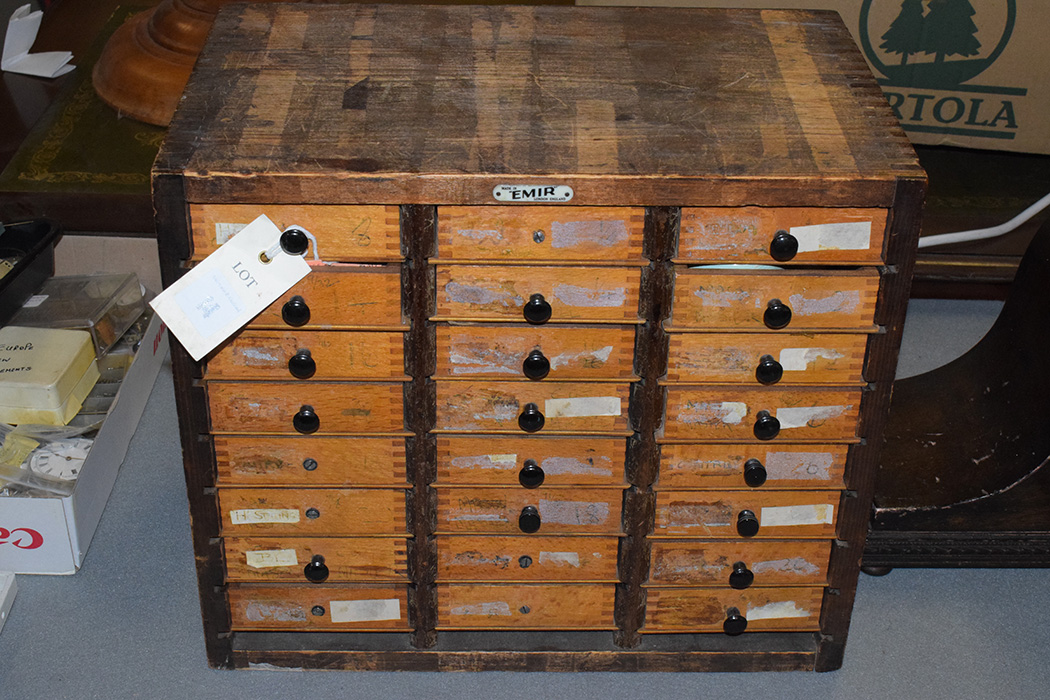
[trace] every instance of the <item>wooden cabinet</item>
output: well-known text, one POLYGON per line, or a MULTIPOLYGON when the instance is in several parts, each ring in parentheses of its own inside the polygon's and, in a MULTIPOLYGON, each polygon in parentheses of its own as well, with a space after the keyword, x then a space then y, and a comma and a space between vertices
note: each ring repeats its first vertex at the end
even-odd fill
POLYGON ((344 6, 276 4, 234 7, 220 15, 153 171, 164 280, 170 284, 260 214, 309 233, 309 274, 199 363, 174 340, 173 361, 208 656, 212 665, 434 670, 831 670, 841 665, 910 278, 925 177, 837 15, 822 12, 635 8, 344 6))

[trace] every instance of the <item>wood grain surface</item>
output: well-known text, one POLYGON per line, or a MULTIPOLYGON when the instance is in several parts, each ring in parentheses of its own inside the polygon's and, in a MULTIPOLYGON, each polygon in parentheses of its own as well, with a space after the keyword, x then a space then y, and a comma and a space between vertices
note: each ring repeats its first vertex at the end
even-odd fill
POLYGON ((328 583, 405 580, 407 567, 407 544, 404 538, 353 537, 349 538, 323 537, 310 538, 292 537, 225 537, 223 541, 229 580, 241 582, 279 582, 312 583, 304 576, 304 567, 309 564, 314 556, 323 556, 323 563, 329 570, 328 583))
POLYGON ((656 496, 656 516, 654 537, 679 536, 741 538, 736 527, 739 514, 745 510, 751 511, 758 520, 759 525, 756 538, 814 537, 827 538, 835 535, 835 520, 838 515, 841 494, 837 491, 799 492, 785 491, 751 492, 729 491, 710 492, 704 491, 674 491, 658 490, 656 496))
POLYGON ((445 584, 438 584, 438 629, 474 628, 479 629, 612 629, 614 585, 533 584, 528 585, 445 584))
POLYGON ((818 630, 823 588, 809 588, 753 588, 743 591, 726 590, 722 591, 700 588, 653 588, 648 590, 647 618, 641 632, 721 632, 728 608, 734 607, 748 620, 747 632, 798 630, 818 630))
POLYGON ((295 586, 236 584, 230 586, 228 592, 232 630, 305 630, 380 631, 408 630, 410 624, 407 613, 407 585, 362 584, 338 586, 295 586), (357 617, 367 618, 372 612, 374 617, 392 617, 396 614, 396 619, 355 620, 351 618, 357 617))
POLYGON ((223 534, 229 536, 283 534, 299 536, 352 535, 405 535, 405 490, 387 489, 308 489, 284 488, 227 488, 219 488, 218 497, 223 534))
POLYGON ((617 537, 597 537, 473 536, 441 536, 437 538, 438 562, 438 582, 459 581, 490 581, 507 582, 530 581, 562 581, 617 582, 617 537))
POLYGON ((205 375, 208 379, 282 379, 297 381, 313 381, 359 379, 404 379, 403 333, 385 332, 271 331, 250 330, 241 332, 225 343, 207 359, 205 375), (316 369, 312 376, 302 379, 293 376, 289 367, 289 360, 306 350, 316 369))
POLYGON ((519 516, 525 507, 532 506, 539 512, 540 529, 534 534, 541 537, 550 534, 621 534, 622 489, 584 487, 527 489, 523 488, 439 487, 437 491, 437 532, 445 532, 523 535, 519 525, 519 516))
POLYGON ((288 437, 266 436, 230 436, 213 437, 218 480, 219 484, 270 486, 381 486, 406 487, 405 441, 401 438, 334 437, 300 436, 288 437))
POLYGON ((585 485, 624 486, 624 462, 626 442, 623 438, 566 437, 440 436, 437 440, 437 485, 463 484, 519 487, 519 470, 531 459, 543 472, 543 486, 585 485))
POLYGON ((385 328, 401 330, 407 328, 401 316, 400 293, 400 274, 397 265, 370 267, 347 265, 327 265, 321 268, 316 268, 252 320, 247 327, 289 330, 293 327, 282 319, 282 307, 295 296, 300 296, 309 308, 309 320, 302 328, 385 328))
POLYGON ((648 586, 677 585, 727 587, 736 562, 742 562, 754 575, 754 586, 823 585, 826 581, 831 542, 824 540, 802 541, 771 540, 767 541, 702 541, 657 539, 652 542, 651 566, 648 586))
POLYGON ((757 459, 766 472, 766 482, 757 488, 764 490, 783 488, 841 488, 849 446, 841 444, 808 444, 804 445, 751 443, 734 445, 714 444, 665 444, 660 446, 660 471, 658 484, 660 488, 691 489, 745 488, 744 467, 748 460, 757 459))

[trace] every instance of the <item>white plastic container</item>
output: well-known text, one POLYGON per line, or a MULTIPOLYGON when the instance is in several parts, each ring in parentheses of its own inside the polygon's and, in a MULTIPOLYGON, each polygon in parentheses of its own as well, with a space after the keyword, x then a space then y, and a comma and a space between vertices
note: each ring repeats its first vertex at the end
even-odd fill
POLYGON ((92 336, 86 331, 7 326, 0 329, 0 421, 12 424, 30 423, 52 425, 66 425, 77 413, 99 376, 92 336))

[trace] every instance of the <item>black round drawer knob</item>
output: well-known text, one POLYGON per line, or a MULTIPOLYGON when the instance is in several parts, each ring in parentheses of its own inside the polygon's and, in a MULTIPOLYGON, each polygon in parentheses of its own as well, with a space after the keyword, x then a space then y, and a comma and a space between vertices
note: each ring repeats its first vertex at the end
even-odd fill
POLYGON ((751 586, 754 581, 754 576, 753 572, 749 570, 744 562, 738 561, 733 564, 733 571, 730 573, 728 581, 731 588, 738 590, 742 590, 751 586))
POLYGON ((768 410, 761 410, 757 413, 753 430, 754 436, 760 440, 773 440, 779 433, 780 427, 780 423, 778 419, 770 414, 768 410))
POLYGON ((743 473, 744 479, 746 484, 751 487, 758 487, 763 485, 767 478, 767 471, 763 464, 756 458, 750 458, 744 462, 743 473))
POLYGON ((288 364, 289 372, 295 377, 301 379, 307 379, 313 376, 316 371, 316 363, 308 349, 299 349, 294 356, 289 359, 288 364))
POLYGON ((531 433, 539 431, 543 426, 546 419, 535 403, 527 403, 518 418, 519 427, 526 432, 531 433))
POLYGON ((738 514, 736 528, 739 535, 743 537, 753 537, 759 532, 759 521, 753 511, 749 510, 743 510, 738 514))
POLYGON ((304 574, 307 580, 313 583, 321 583, 327 580, 330 573, 329 569, 326 565, 324 556, 320 555, 314 555, 309 563, 304 568, 304 574))
POLYGON ((763 321, 766 326, 771 329, 776 330, 784 328, 789 325, 792 315, 791 309, 779 299, 772 299, 767 303, 767 307, 763 315, 763 321))
POLYGON ((286 324, 295 327, 303 326, 310 321, 310 308, 301 296, 295 295, 284 304, 282 308, 282 318, 286 324))
POLYGON ((726 635, 735 636, 742 634, 747 629, 747 620, 736 607, 731 607, 726 612, 726 617, 723 623, 723 630, 726 635))
POLYGON ((532 324, 536 325, 545 323, 551 318, 552 312, 552 307, 544 298, 542 294, 531 294, 529 301, 523 306, 523 313, 525 320, 532 324))
POLYGON ((525 533, 535 533, 541 528, 541 519, 537 508, 530 505, 524 507, 520 513, 518 521, 519 529, 525 533))
POLYGON ((543 483, 545 476, 543 469, 539 466, 535 460, 527 459, 519 471, 519 483, 524 487, 530 489, 539 487, 543 483))
POLYGON ((286 230, 280 235, 280 247, 287 253, 291 255, 301 255, 307 251, 309 243, 308 237, 304 231, 294 227, 286 230))
POLYGON ((758 382, 764 385, 770 385, 779 382, 783 376, 783 366, 770 355, 766 354, 761 356, 755 372, 755 376, 758 382))
POLYGON ((769 249, 770 254, 773 259, 780 262, 788 261, 794 258, 798 251, 798 241, 795 236, 784 230, 778 230, 771 241, 769 249))
POLYGON ((549 374, 550 368, 550 362, 539 349, 534 349, 528 355, 523 362, 522 366, 524 375, 528 378, 534 380, 539 380, 544 378, 549 374))
POLYGON ((303 405, 293 418, 293 426, 297 432, 304 434, 311 434, 315 432, 319 429, 320 425, 319 417, 314 411, 313 407, 308 405, 303 405))

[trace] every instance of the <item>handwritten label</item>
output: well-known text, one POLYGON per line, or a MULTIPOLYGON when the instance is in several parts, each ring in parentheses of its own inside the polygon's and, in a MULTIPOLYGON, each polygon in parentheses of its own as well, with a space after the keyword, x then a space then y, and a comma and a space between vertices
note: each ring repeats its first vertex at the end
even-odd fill
POLYGON ((864 222, 853 222, 831 223, 794 227, 790 227, 790 233, 798 240, 798 252, 811 252, 823 250, 866 250, 870 247, 871 231, 871 221, 864 222))
POLYGON ((617 416, 621 415, 621 402, 619 398, 614 396, 604 397, 570 398, 562 399, 546 399, 544 413, 547 418, 564 417, 578 417, 617 416))
POLYGON ((816 504, 810 505, 767 507, 761 508, 759 516, 761 527, 799 526, 832 524, 834 517, 834 506, 830 504, 816 504))
POLYGON ((246 558, 248 566, 256 569, 299 565, 295 549, 283 549, 281 550, 264 550, 250 551, 246 552, 246 558))
POLYGON ((232 524, 237 525, 283 523, 298 523, 300 519, 299 511, 295 509, 241 509, 229 511, 232 524))
POLYGON ((329 606, 332 623, 346 623, 401 620, 400 601, 397 599, 377 599, 375 600, 341 601, 330 601, 329 606))

